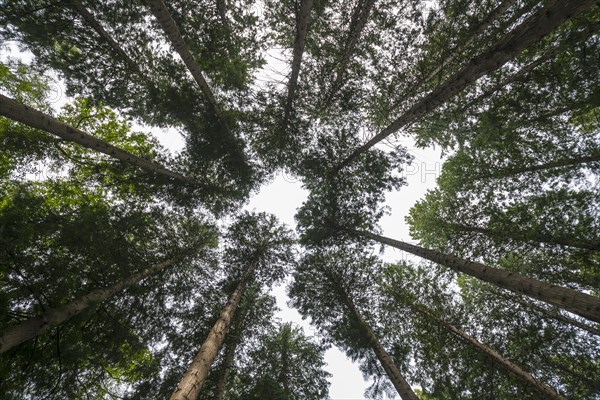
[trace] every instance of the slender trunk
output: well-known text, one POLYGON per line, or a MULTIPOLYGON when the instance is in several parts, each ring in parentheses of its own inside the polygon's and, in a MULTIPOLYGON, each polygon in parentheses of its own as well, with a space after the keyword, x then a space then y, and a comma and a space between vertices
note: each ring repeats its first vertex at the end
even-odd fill
MULTIPOLYGON (((529 172, 534 172, 565 167, 573 167, 600 161, 600 153, 589 155, 579 155, 575 157, 559 160, 555 160, 540 164, 514 168, 506 168, 495 171, 488 174, 484 174, 476 176, 469 180, 489 179, 502 178, 521 174, 529 172)), ((594 245, 595 249, 598 249, 599 243, 594 245)))
POLYGON ((573 45, 586 39, 595 34, 600 28, 600 23, 597 22, 587 27, 583 30, 575 33, 569 36, 564 43, 550 48, 545 53, 529 64, 523 67, 518 71, 487 90, 469 102, 455 113, 461 115, 467 111, 472 106, 490 96, 499 90, 516 81, 524 77, 530 72, 547 61, 553 58, 562 51, 565 51, 565 45, 573 45))
POLYGON ((22 123, 34 128, 39 129, 59 137, 67 141, 76 143, 85 147, 105 154, 111 157, 136 166, 154 173, 178 180, 187 183, 193 183, 195 182, 178 173, 171 171, 156 163, 142 158, 112 145, 82 131, 72 127, 48 115, 0 94, 0 114, 8 118, 22 123))
POLYGON ((402 400, 418 400, 418 398, 408 383, 404 378, 401 372, 390 355, 385 350, 367 322, 365 321, 346 291, 340 284, 340 280, 326 269, 322 269, 350 312, 352 316, 363 333, 368 339, 372 349, 380 363, 402 400))
POLYGON ((377 337, 365 320, 364 320, 352 301, 346 296, 346 304, 366 337, 368 338, 369 342, 379 361, 395 388, 402 400, 418 400, 418 398, 408 383, 404 378, 401 372, 390 355, 385 350, 377 337))
POLYGON ((153 14, 159 23, 175 50, 179 55, 190 72, 224 128, 229 132, 229 128, 221 108, 216 99, 211 88, 206 81, 202 73, 201 69, 195 61, 194 58, 184 40, 178 27, 169 12, 163 0, 146 0, 153 14))
POLYGON ((470 61, 467 65, 415 104, 383 130, 353 152, 333 169, 333 173, 337 173, 352 161, 378 143, 407 125, 416 121, 433 111, 481 77, 496 70, 512 59, 525 49, 534 44, 551 32, 565 21, 595 4, 596 0, 551 0, 546 5, 520 25, 507 34, 486 52, 470 61))
POLYGON ((210 368, 224 340, 227 331, 230 325, 236 309, 245 291, 248 282, 254 270, 254 264, 251 264, 242 277, 233 293, 224 307, 218 319, 207 336, 207 338, 194 358, 175 390, 171 395, 170 400, 195 400, 197 399, 210 368))
POLYGON ((290 339, 291 329, 291 325, 284 325, 282 329, 281 356, 281 367, 280 371, 279 380, 284 390, 284 397, 286 400, 290 399, 291 394, 289 386, 289 357, 288 350, 290 339))
POLYGON ((576 291, 572 289, 558 286, 541 281, 513 272, 491 267, 478 262, 467 260, 440 252, 367 232, 350 231, 361 236, 399 249, 437 263, 458 272, 464 273, 499 287, 531 297, 574 313, 592 321, 600 322, 600 298, 576 291))
POLYGON ((546 399, 561 400, 568 400, 550 387, 545 385, 536 379, 528 372, 524 370, 519 366, 504 357, 494 350, 486 346, 456 327, 440 318, 428 309, 422 306, 414 305, 413 310, 438 324, 471 346, 487 355, 490 358, 498 365, 515 375, 527 385, 532 388, 540 394, 546 399))
POLYGON ((238 343, 237 338, 227 344, 225 347, 225 351, 223 360, 221 373, 218 379, 215 391, 214 400, 222 400, 225 394, 227 382, 232 368, 237 347, 238 343))
POLYGON ((24 342, 39 336, 49 330, 65 322, 84 311, 93 305, 101 302, 109 298, 119 292, 139 282, 145 278, 172 266, 183 258, 183 254, 155 265, 131 276, 113 285, 106 288, 94 290, 70 303, 50 310, 43 315, 29 319, 19 324, 6 330, 0 337, 0 353, 3 353, 24 342))
POLYGON ((600 330, 596 328, 583 323, 573 318, 564 315, 559 312, 541 307, 531 302, 527 302, 520 298, 521 297, 507 295, 507 294, 500 291, 494 291, 495 294, 507 300, 518 304, 527 309, 531 309, 537 311, 545 317, 551 319, 576 327, 593 335, 600 336, 600 330))
POLYGON ((336 69, 334 82, 325 99, 323 107, 325 113, 331 105, 332 100, 343 85, 346 72, 351 57, 354 52, 362 32, 368 20, 371 11, 377 0, 366 0, 358 2, 354 10, 342 57, 336 69))
POLYGON ((73 8, 84 20, 103 40, 107 42, 110 46, 128 66, 128 67, 145 81, 149 81, 147 78, 142 72, 137 63, 133 61, 119 45, 108 33, 79 0, 69 0, 69 2, 73 8))
POLYGON ((554 245, 558 245, 572 247, 587 250, 600 250, 600 241, 581 239, 566 237, 558 237, 540 234, 531 234, 524 233, 518 230, 505 230, 499 231, 497 230, 451 223, 443 224, 460 231, 480 233, 490 237, 504 237, 521 241, 529 241, 554 245))
POLYGON ((287 86, 288 92, 284 109, 282 127, 286 128, 288 124, 292 108, 298 81, 301 64, 304 51, 305 41, 307 34, 310 15, 313 5, 313 0, 301 0, 301 7, 297 16, 296 36, 294 45, 290 79, 287 86))

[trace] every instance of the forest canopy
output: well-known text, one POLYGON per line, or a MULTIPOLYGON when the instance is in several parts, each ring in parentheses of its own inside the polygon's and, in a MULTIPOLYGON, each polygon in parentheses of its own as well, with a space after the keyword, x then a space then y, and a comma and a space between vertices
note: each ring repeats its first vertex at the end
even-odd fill
POLYGON ((600 5, 594 0, 92 0, 0 0, 0 392, 5 399, 328 400, 331 376, 324 358, 326 349, 337 347, 356 363, 370 385, 363 396, 372 399, 600 399, 600 5), (443 165, 435 187, 413 205, 404 221, 411 238, 385 236, 380 220, 398 205, 385 200, 391 194, 411 191, 404 170, 414 159, 404 140, 443 152, 443 165), (296 227, 285 226, 274 214, 246 211, 245 204, 281 172, 294 177, 309 194, 296 213, 296 227), (284 284, 290 303, 314 328, 313 337, 294 323, 280 320, 273 289, 284 284), (160 130, 184 137, 183 150, 172 153, 150 132, 160 130), (391 263, 382 258, 382 248, 394 248, 409 256, 391 263), (52 91, 57 82, 66 95, 57 103, 52 91))

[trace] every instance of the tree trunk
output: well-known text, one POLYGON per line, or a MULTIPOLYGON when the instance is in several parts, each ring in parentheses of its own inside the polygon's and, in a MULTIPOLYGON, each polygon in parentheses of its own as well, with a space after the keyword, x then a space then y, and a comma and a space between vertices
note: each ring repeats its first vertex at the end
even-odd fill
POLYGON ((551 32, 565 21, 595 4, 596 0, 551 0, 546 5, 520 25, 507 34, 486 52, 470 61, 467 65, 411 107, 382 131, 354 151, 333 169, 333 173, 337 173, 352 161, 378 143, 407 125, 416 121, 433 111, 481 77, 496 70, 512 59, 525 49, 534 44, 551 32))
POLYGON ((215 392, 214 400, 222 400, 225 394, 227 382, 233 365, 236 350, 237 348, 238 342, 237 338, 227 344, 225 347, 225 351, 223 361, 221 373, 218 379, 216 387, 215 392))
POLYGON ((0 337, 0 353, 3 353, 20 344, 35 337, 39 336, 50 329, 59 325, 65 322, 84 311, 93 305, 101 302, 132 285, 173 265, 185 256, 181 255, 155 265, 131 276, 109 287, 101 289, 96 289, 72 302, 65 305, 52 309, 40 316, 29 319, 17 325, 6 330, 0 337))
POLYGON ((282 327, 281 344, 281 367, 280 371, 279 380, 283 388, 284 392, 284 397, 286 400, 291 399, 291 394, 289 386, 289 357, 288 350, 291 334, 291 326, 286 324, 282 327))
POLYGON ((178 27, 169 12, 163 0, 146 0, 153 14, 159 23, 175 50, 179 55, 197 83, 205 97, 209 103, 222 126, 229 132, 229 128, 223 113, 211 89, 205 79, 200 68, 196 62, 184 40, 178 27))
POLYGON ((236 309, 245 291, 248 282, 254 270, 254 264, 251 264, 242 277, 233 293, 224 307, 218 319, 207 336, 207 338, 194 358, 175 390, 171 395, 170 400, 195 400, 197 399, 210 368, 224 340, 227 331, 230 325, 236 309))
POLYGON ((539 306, 531 302, 527 302, 516 296, 507 295, 507 294, 500 291, 494 291, 494 294, 509 301, 514 302, 526 308, 534 310, 538 312, 547 318, 555 320, 578 328, 596 336, 600 336, 600 330, 596 328, 583 323, 573 318, 564 315, 557 311, 547 309, 539 306))
POLYGON ((343 85, 346 72, 351 57, 355 49, 362 32, 368 20, 371 11, 377 0, 366 0, 362 1, 359 1, 354 9, 348 34, 342 57, 336 69, 334 82, 325 99, 323 107, 323 114, 329 109, 332 100, 343 85))
POLYGON ((301 0, 301 7, 297 16, 296 36, 294 46, 290 78, 287 86, 288 92, 283 114, 282 126, 284 129, 287 127, 292 109, 295 93, 297 86, 307 33, 310 16, 313 4, 313 0, 301 0))
POLYGON ((545 385, 534 378, 531 374, 512 362, 502 356, 494 350, 486 346, 453 325, 449 324, 425 307, 417 305, 412 305, 413 310, 438 324, 471 346, 484 353, 498 365, 515 375, 526 384, 542 395, 544 399, 563 400, 568 400, 553 389, 545 385))
POLYGON ((409 384, 404 378, 401 372, 390 355, 385 350, 367 322, 365 321, 346 291, 340 284, 341 280, 326 269, 322 269, 348 309, 359 327, 367 338, 377 358, 402 400, 419 400, 409 384))
POLYGON ((76 143, 85 147, 105 154, 111 157, 155 173, 187 183, 194 184, 195 182, 178 173, 171 171, 152 161, 147 160, 126 151, 120 149, 80 130, 72 127, 50 116, 25 105, 19 103, 14 100, 0 94, 0 114, 8 118, 22 123, 34 128, 39 129, 59 137, 67 141, 76 143))
MULTIPOLYGON (((473 180, 502 178, 521 174, 529 172, 535 172, 558 168, 580 166, 584 164, 592 163, 600 161, 600 153, 587 155, 579 155, 575 157, 559 160, 555 160, 540 164, 513 168, 505 168, 497 170, 488 174, 484 174, 473 177, 473 180)), ((600 247, 600 243, 595 243, 591 249, 595 250, 600 247)))
POLYGON ((345 301, 352 314, 366 337, 367 337, 380 363, 400 396, 402 400, 418 400, 418 398, 408 383, 404 378, 401 372, 390 355, 385 350, 377 337, 365 320, 364 320, 352 301, 346 296, 345 301))
POLYGON ((491 237, 504 237, 520 241, 529 241, 554 245, 558 245, 572 247, 587 250, 600 250, 600 241, 563 237, 557 237, 540 234, 529 235, 518 230, 510 229, 499 231, 497 230, 451 223, 447 224, 443 223, 451 228, 461 231, 479 233, 491 237))
POLYGON ((108 33, 95 18, 85 7, 79 0, 69 0, 69 2, 73 8, 84 20, 102 39, 106 41, 109 45, 129 67, 134 72, 145 81, 149 83, 149 80, 142 72, 137 63, 134 62, 112 37, 108 33))
POLYGON ((454 270, 474 277, 502 288, 531 297, 566 310, 596 322, 600 322, 600 298, 579 292, 575 290, 558 286, 524 276, 520 274, 496 268, 436 251, 367 232, 349 231, 358 235, 399 249, 437 263, 454 270))

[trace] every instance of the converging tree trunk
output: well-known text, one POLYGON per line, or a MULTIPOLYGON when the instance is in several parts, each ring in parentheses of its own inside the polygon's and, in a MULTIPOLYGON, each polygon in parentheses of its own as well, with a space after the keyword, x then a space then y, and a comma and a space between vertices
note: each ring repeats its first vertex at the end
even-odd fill
POLYGON ((451 228, 459 231, 479 233, 491 237, 504 237, 520 241, 527 241, 578 248, 586 250, 600 250, 600 241, 589 240, 563 236, 553 236, 535 233, 531 234, 512 229, 508 230, 499 230, 466 225, 462 224, 457 224, 451 223, 447 224, 443 223, 451 228))
POLYGON ((145 278, 155 274, 173 265, 182 259, 185 255, 180 255, 164 261, 131 276, 109 287, 101 289, 96 289, 72 302, 63 306, 52 309, 40 316, 31 318, 17 325, 6 330, 0 337, 0 353, 3 353, 24 342, 39 336, 50 329, 59 325, 65 322, 84 311, 93 305, 104 301, 119 292, 139 282, 145 278))
POLYGON ((313 6, 313 0, 301 0, 301 6, 297 15, 296 28, 296 34, 293 52, 290 77, 287 87, 288 91, 284 108, 282 126, 284 129, 287 127, 292 109, 301 65, 310 18, 310 14, 313 6))
POLYGON ((109 45, 127 65, 130 69, 145 81, 149 83, 149 79, 143 74, 138 64, 131 59, 127 54, 111 36, 88 10, 79 0, 69 0, 69 2, 72 7, 84 20, 101 38, 109 44, 109 45))
POLYGON ((494 350, 478 341, 453 325, 443 320, 430 310, 420 305, 410 306, 414 311, 441 326, 460 339, 492 359, 494 363, 515 375, 527 385, 540 394, 546 399, 561 400, 568 400, 550 387, 540 382, 536 379, 528 372, 524 370, 519 366, 504 357, 494 350))
POLYGON ((324 111, 328 110, 334 97, 343 85, 349 62, 359 40, 362 32, 367 22, 372 9, 377 0, 361 0, 355 6, 352 17, 342 56, 334 73, 335 78, 331 87, 326 96, 323 107, 324 111))
POLYGON ((368 323, 364 320, 362 316, 347 292, 340 284, 340 280, 325 268, 323 271, 334 288, 349 311, 352 317, 369 342, 377 358, 402 400, 418 400, 418 398, 408 383, 403 376, 400 370, 390 355, 385 351, 378 338, 373 331, 368 323))
POLYGON ((561 308, 596 322, 600 322, 600 298, 579 292, 575 290, 554 285, 513 272, 491 267, 480 263, 464 259, 433 250, 367 232, 350 231, 358 235, 399 249, 437 263, 454 270, 474 277, 502 288, 531 297, 561 308))
POLYGON ((76 143, 85 147, 102 153, 119 160, 136 166, 157 174, 178 180, 187 183, 194 184, 194 181, 178 173, 171 171, 156 163, 142 158, 112 145, 82 131, 72 127, 48 115, 0 94, 0 114, 8 118, 27 125, 33 128, 40 129, 70 142, 76 143))
POLYGON ((226 344, 220 373, 217 382, 215 391, 214 400, 223 400, 225 393, 230 373, 233 366, 236 351, 238 343, 237 338, 226 344))
POLYGON ((169 400, 195 400, 197 399, 212 364, 217 355, 219 350, 223 343, 225 336, 233 318, 236 309, 246 289, 248 282, 253 274, 254 264, 251 264, 243 275, 238 284, 222 311, 218 319, 209 333, 207 338, 194 358, 187 371, 172 394, 169 400))
POLYGON ((427 115, 482 76, 496 70, 533 44, 537 42, 567 20, 594 5, 597 1, 591 0, 552 0, 517 27, 508 33, 486 52, 470 61, 467 65, 415 104, 378 134, 351 153, 332 170, 335 174, 373 146, 407 125, 427 115))
POLYGON ((197 83, 221 124, 228 132, 230 130, 222 110, 215 97, 212 90, 205 79, 199 66, 195 61, 193 56, 190 51, 182 36, 178 26, 171 16, 166 5, 163 0, 146 0, 153 14, 159 23, 175 50, 179 55, 197 83))

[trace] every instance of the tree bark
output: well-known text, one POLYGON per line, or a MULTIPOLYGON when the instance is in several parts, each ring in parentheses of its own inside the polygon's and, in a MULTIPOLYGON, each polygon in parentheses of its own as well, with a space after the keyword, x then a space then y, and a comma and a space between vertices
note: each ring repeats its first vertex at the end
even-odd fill
POLYGON ((72 127, 48 115, 0 94, 0 115, 59 137, 67 141, 76 143, 85 147, 105 154, 111 157, 136 166, 154 173, 178 180, 190 184, 195 184, 194 181, 178 173, 171 171, 156 163, 142 158, 112 145, 82 131, 72 127))
POLYGON ((572 238, 566 237, 537 234, 530 235, 514 229, 498 231, 497 230, 452 223, 443 223, 451 228, 461 231, 479 233, 491 237, 504 237, 521 241, 529 241, 554 245, 558 245, 572 247, 587 250, 597 251, 600 250, 600 241, 572 238))
POLYGON ((109 45, 129 67, 134 72, 145 81, 149 83, 149 80, 142 72, 137 63, 135 63, 94 17, 79 0, 69 0, 69 2, 73 8, 84 20, 102 39, 106 41, 109 45))
POLYGON ((336 69, 334 82, 325 99, 323 108, 325 113, 329 109, 332 100, 343 85, 346 72, 351 57, 354 52, 362 32, 368 20, 371 11, 377 0, 360 0, 353 11, 351 22, 342 57, 336 69))
POLYGON ((459 71, 411 107, 383 130, 353 152, 333 169, 334 175, 347 165, 375 145, 407 125, 416 121, 433 111, 485 74, 493 72, 515 57, 521 52, 538 41, 551 32, 565 21, 595 4, 596 0, 551 0, 541 9, 517 27, 503 37, 485 53, 475 58, 459 71))
POLYGON ((290 399, 291 394, 289 384, 289 357, 288 350, 290 339, 291 329, 291 325, 284 325, 282 329, 281 358, 281 368, 280 373, 279 380, 283 387, 285 399, 290 399))
POLYGON ((363 318, 359 311, 345 289, 340 284, 340 280, 326 269, 322 269, 348 309, 365 336, 368 338, 371 347, 380 363, 402 400, 419 400, 417 396, 403 376, 401 372, 390 355, 386 352, 379 340, 367 322, 363 318))
POLYGON ((218 379, 215 391, 214 400, 222 400, 225 394, 227 382, 233 365, 236 350, 237 348, 238 342, 237 338, 227 344, 225 347, 225 351, 223 361, 221 373, 218 379))
POLYGON ((545 385, 536 379, 528 372, 524 370, 519 366, 507 359, 491 348, 479 342, 475 339, 461 330, 440 318, 428 309, 419 305, 412 305, 413 310, 438 324, 443 327, 451 333, 476 349, 484 353, 498 365, 517 376, 521 380, 540 394, 546 399, 561 400, 568 400, 549 386, 545 385))
POLYGON ((292 61, 290 78, 287 87, 288 91, 283 114, 282 127, 285 129, 288 125, 297 86, 302 59, 304 51, 305 41, 307 34, 310 15, 313 5, 313 0, 301 0, 301 7, 297 16, 296 34, 293 52, 293 57, 292 61))
POLYGON ((227 331, 233 318, 235 311, 241 300, 254 269, 254 264, 251 264, 246 271, 240 280, 237 286, 224 307, 218 319, 209 333, 207 338, 194 358, 187 371, 172 394, 169 400, 196 400, 200 393, 203 384, 208 374, 210 368, 222 345, 227 331))
POLYGON ((488 266, 478 262, 471 261, 433 250, 367 232, 357 231, 349 231, 358 235, 399 249, 437 263, 458 272, 461 272, 510 291, 522 294, 561 308, 595 322, 600 322, 600 298, 579 292, 575 290, 558 286, 524 276, 520 274, 488 266))
POLYGON ((155 274, 173 265, 184 257, 184 255, 180 255, 162 262, 133 275, 113 285, 106 288, 94 290, 70 303, 50 310, 43 315, 29 319, 17 325, 6 330, 0 337, 0 353, 3 353, 24 342, 39 336, 49 330, 65 322, 84 311, 93 305, 101 302, 109 298, 119 292, 139 282, 145 278, 155 274))
POLYGON ((177 25, 171 16, 163 0, 146 0, 153 14, 159 23, 176 52, 177 52, 192 75, 223 127, 229 132, 229 128, 223 112, 214 95, 212 90, 206 81, 202 73, 201 69, 195 61, 194 58, 185 42, 177 25))

